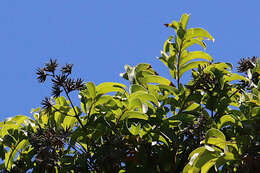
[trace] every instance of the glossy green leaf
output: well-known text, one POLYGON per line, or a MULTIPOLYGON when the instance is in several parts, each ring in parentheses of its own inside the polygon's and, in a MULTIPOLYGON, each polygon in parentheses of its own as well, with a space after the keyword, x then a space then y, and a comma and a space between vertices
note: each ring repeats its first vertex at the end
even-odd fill
POLYGON ((213 158, 215 159, 212 159, 207 162, 203 165, 201 169, 201 173, 207 173, 212 166, 214 166, 218 158, 213 158))
POLYGON ((173 36, 171 36, 165 41, 164 46, 163 52, 164 51, 165 52, 169 52, 170 51, 170 47, 171 41, 173 38, 173 36))
POLYGON ((213 148, 212 152, 204 148, 206 147, 203 147, 204 149, 199 148, 199 150, 194 150, 199 152, 194 153, 190 159, 190 163, 189 161, 190 166, 197 168, 194 170, 201 170, 203 168, 204 170, 202 171, 204 171, 210 167, 208 166, 213 166, 210 164, 206 164, 208 163, 214 159, 217 159, 219 155, 220 151, 220 150, 215 147, 211 147, 213 148))
POLYGON ((208 139, 211 138, 218 138, 224 140, 222 141, 226 141, 226 137, 225 136, 220 130, 213 128, 209 130, 208 130, 205 137, 206 142, 207 144, 208 139))
POLYGON ((131 126, 132 127, 128 128, 129 132, 133 135, 138 135, 140 132, 141 128, 141 124, 138 123, 137 125, 131 124, 131 126))
POLYGON ((187 71, 198 67, 198 65, 202 65, 201 66, 209 64, 209 62, 203 61, 194 61, 196 62, 191 62, 182 66, 181 66, 179 74, 179 77, 181 77, 183 73, 185 73, 187 71))
POLYGON ((5 159, 5 167, 8 169, 6 170, 10 170, 12 166, 16 155, 18 151, 23 149, 26 144, 27 146, 28 142, 28 141, 24 139, 25 140, 23 140, 19 142, 12 148, 10 150, 7 154, 6 152, 5 159))
POLYGON ((218 127, 219 129, 227 125, 234 124, 236 124, 240 126, 241 128, 242 126, 241 122, 237 121, 235 117, 231 115, 225 115, 220 118, 220 122, 218 123, 218 127))
POLYGON ((239 75, 235 73, 231 73, 233 74, 230 76, 225 75, 224 77, 224 81, 230 82, 231 81, 237 80, 248 81, 248 79, 246 77, 239 75))
POLYGON ((54 118, 57 125, 57 126, 61 126, 60 125, 63 120, 61 119, 63 119, 65 115, 60 113, 60 111, 59 113, 58 111, 54 113, 54 118))
POLYGON ((186 111, 191 111, 199 107, 200 105, 196 103, 192 103, 192 104, 188 106, 185 110, 186 111))
POLYGON ((97 93, 100 94, 104 94, 112 92, 120 92, 124 93, 125 91, 126 86, 122 84, 118 83, 110 82, 106 82, 102 83, 96 87, 97 93))
POLYGON ((113 97, 109 95, 104 95, 100 97, 99 97, 95 104, 97 107, 97 105, 101 105, 105 104, 110 103, 116 104, 116 102, 115 102, 113 97))
POLYGON ((206 49, 206 45, 203 40, 205 39, 199 37, 197 38, 193 38, 189 40, 185 40, 183 44, 182 49, 183 50, 187 49, 187 48, 196 44, 199 45, 204 49, 206 49))
POLYGON ((132 99, 136 99, 137 98, 141 100, 142 102, 149 101, 153 102, 155 105, 159 106, 159 103, 155 96, 152 95, 147 93, 148 92, 141 91, 137 91, 139 92, 132 93, 129 97, 130 102, 132 99))
POLYGON ((181 23, 184 30, 186 30, 187 24, 188 24, 189 16, 191 15, 189 15, 185 13, 184 13, 181 18, 180 20, 180 24, 181 23))
POLYGON ((129 100, 129 110, 135 110, 137 107, 139 110, 142 109, 142 102, 140 98, 134 97, 136 98, 130 99, 129 100))
POLYGON ((224 73, 228 73, 230 72, 226 70, 228 69, 232 69, 231 68, 227 63, 220 62, 222 63, 216 63, 209 65, 204 69, 202 70, 206 73, 212 72, 210 71, 215 68, 223 72, 224 73))
POLYGON ((78 120, 74 117, 68 116, 66 116, 63 121, 62 124, 61 124, 64 129, 66 129, 71 128, 72 130, 73 126, 73 124, 78 120))
POLYGON ((142 91, 146 92, 147 91, 143 86, 136 84, 134 84, 130 86, 130 92, 132 93, 140 91, 142 91))
POLYGON ((80 116, 82 112, 80 108, 76 106, 73 108, 75 109, 71 108, 70 110, 67 114, 70 116, 80 116))
POLYGON ((69 106, 70 105, 69 100, 68 102, 64 96, 61 96, 55 99, 56 104, 58 104, 64 106, 69 106))
POLYGON ((207 142, 206 140, 201 141, 201 144, 208 144, 216 146, 224 150, 225 146, 226 148, 227 142, 226 141, 220 138, 216 138, 210 137, 211 138, 207 138, 207 142))
POLYGON ((34 109, 33 107, 30 112, 31 113, 39 112, 41 108, 42 107, 40 107, 36 108, 34 109))
POLYGON ((40 115, 40 119, 43 124, 47 124, 49 119, 47 114, 43 112, 41 112, 40 115))
POLYGON ((163 77, 155 75, 148 75, 144 77, 144 82, 147 83, 156 83, 166 85, 171 85, 171 81, 170 81, 167 79, 163 77))
POLYGON ((129 119, 134 119, 132 118, 137 119, 148 120, 148 116, 146 114, 136 111, 129 111, 125 112, 121 117, 120 120, 129 119))
POLYGON ((201 37, 207 38, 213 41, 214 43, 214 39, 209 33, 209 32, 202 28, 191 28, 187 30, 185 37, 186 40, 188 40, 192 38, 201 37))
POLYGON ((88 82, 86 86, 87 86, 87 89, 89 93, 89 95, 93 100, 96 96, 96 87, 94 83, 92 82, 88 82))
POLYGON ((7 121, 11 121, 14 122, 18 125, 19 125, 25 121, 23 120, 30 119, 26 116, 22 115, 17 115, 12 118, 7 121))
POLYGON ((192 51, 194 52, 190 52, 185 56, 181 57, 180 62, 180 66, 181 66, 190 61, 196 59, 204 59, 209 61, 213 61, 213 58, 208 54, 204 52, 200 51, 192 51))

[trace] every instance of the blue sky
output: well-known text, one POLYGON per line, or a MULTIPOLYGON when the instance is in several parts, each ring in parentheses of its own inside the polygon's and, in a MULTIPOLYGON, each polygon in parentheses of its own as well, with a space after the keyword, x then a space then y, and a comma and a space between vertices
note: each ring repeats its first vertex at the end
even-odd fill
POLYGON ((215 39, 215 43, 208 42, 207 52, 211 54, 215 61, 224 61, 236 64, 241 57, 247 57, 259 54, 260 46, 260 36, 259 31, 260 25, 259 0, 244 1, 240 0, 210 0, 198 0, 194 1, 188 0, 177 1, 171 0, 130 0, 50 0, 0 0, 0 55, 1 61, 0 76, 0 86, 1 98, 0 121, 7 117, 21 114, 30 116, 30 110, 39 106, 42 99, 50 94, 50 85, 42 85, 37 82, 35 72, 36 67, 40 67, 51 58, 57 59, 61 64, 68 63, 74 63, 74 75, 82 78, 86 81, 93 81, 97 84, 108 81, 125 82, 119 77, 119 73, 123 72, 125 64, 135 65, 142 62, 150 63, 162 76, 168 76, 167 70, 155 57, 159 56, 164 42, 173 32, 169 29, 165 28, 163 24, 179 19, 183 13, 191 14, 189 27, 202 27, 209 31, 215 39))

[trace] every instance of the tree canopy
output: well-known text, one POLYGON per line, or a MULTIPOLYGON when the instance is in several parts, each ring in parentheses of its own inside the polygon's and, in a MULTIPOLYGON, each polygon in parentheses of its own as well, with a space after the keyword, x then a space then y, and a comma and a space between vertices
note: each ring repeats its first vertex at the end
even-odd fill
POLYGON ((75 79, 71 77, 73 65, 68 63, 60 68, 56 60, 52 60, 37 70, 38 80, 42 83, 50 81, 52 85, 52 97, 43 99, 41 107, 32 110, 33 117, 17 115, 0 122, 0 157, 3 161, 0 168, 4 172, 72 172, 166 172, 201 173, 212 172, 254 172, 260 165, 260 84, 259 80, 260 68, 260 61, 257 57, 241 59, 238 65, 238 73, 234 73, 232 64, 225 62, 214 62, 212 57, 206 51, 206 41, 210 40, 214 42, 214 38, 204 28, 188 28, 189 14, 183 14, 180 20, 164 25, 176 33, 165 41, 159 59, 168 68, 172 78, 168 79, 159 75, 150 64, 142 63, 135 66, 125 65, 125 72, 120 75, 130 82, 128 86, 120 83, 106 82, 97 85, 93 82, 85 82, 79 78, 75 79), (186 84, 182 83, 181 79, 184 73, 191 73, 192 77, 186 84), (71 99, 71 92, 78 92, 78 102, 71 99), (202 49, 197 51, 195 45, 199 45, 202 49))

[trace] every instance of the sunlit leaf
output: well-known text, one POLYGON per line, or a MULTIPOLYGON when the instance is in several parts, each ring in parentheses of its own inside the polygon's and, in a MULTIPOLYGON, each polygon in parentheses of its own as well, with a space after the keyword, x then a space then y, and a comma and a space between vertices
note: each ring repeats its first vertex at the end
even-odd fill
POLYGON ((137 107, 139 110, 142 109, 142 102, 140 98, 136 97, 132 99, 129 99, 129 110, 135 110, 137 107))
POLYGON ((186 40, 188 40, 192 38, 200 37, 204 37, 209 39, 213 41, 214 43, 214 39, 209 33, 209 32, 202 28, 191 28, 187 30, 185 37, 186 40))
POLYGON ((199 38, 193 38, 189 40, 185 40, 182 47, 182 50, 184 50, 191 46, 195 45, 193 44, 198 44, 199 45, 204 49, 206 49, 206 45, 203 40, 205 39, 201 37, 197 37, 199 38))
POLYGON ((171 81, 170 81, 167 79, 163 77, 155 75, 148 75, 144 77, 144 82, 147 83, 156 83, 166 85, 171 85, 171 81))
POLYGON ((184 30, 186 29, 189 18, 190 15, 189 15, 185 13, 184 13, 181 18, 180 20, 180 24, 181 23, 184 30))
POLYGON ((90 96, 92 99, 96 97, 96 87, 94 83, 92 82, 88 82, 87 85, 86 85, 90 96))
POLYGON ((194 52, 190 52, 185 56, 181 57, 180 62, 180 64, 181 66, 186 63, 192 60, 197 59, 204 59, 209 61, 213 61, 213 58, 208 54, 204 52, 200 51, 192 51, 194 52))
POLYGON ((234 124, 236 124, 240 126, 241 128, 242 126, 241 122, 240 122, 237 120, 236 119, 234 116, 230 115, 225 115, 220 118, 220 122, 218 123, 218 127, 219 129, 227 125, 234 124))
POLYGON ((19 150, 23 149, 26 144, 27 146, 28 141, 25 139, 19 142, 12 148, 10 150, 7 154, 6 152, 5 159, 5 167, 8 169, 6 170, 10 170, 14 161, 16 155, 19 150))
POLYGON ((128 119, 132 119, 133 118, 137 119, 148 120, 148 116, 146 114, 136 111, 129 111, 125 112, 121 117, 120 120, 123 120, 127 118, 128 119))
POLYGON ((129 132, 133 135, 138 135, 140 132, 141 128, 141 124, 138 123, 137 125, 131 124, 131 126, 132 127, 128 128, 129 132))
POLYGON ((62 124, 61 124, 64 129, 71 128, 73 128, 73 124, 78 120, 74 117, 68 116, 66 116, 63 121, 62 124))
POLYGON ((230 82, 230 81, 239 80, 244 81, 248 81, 248 79, 246 77, 239 75, 235 73, 231 73, 233 74, 230 76, 225 75, 224 78, 224 80, 230 82))
POLYGON ((213 128, 209 130, 208 130, 205 137, 207 137, 205 139, 207 144, 208 139, 211 138, 218 138, 224 140, 222 141, 226 141, 226 137, 225 136, 220 130, 213 128))
POLYGON ((201 173, 207 173, 212 166, 215 165, 216 162, 218 158, 213 158, 215 159, 212 159, 207 162, 203 165, 201 169, 201 173))
POLYGON ((193 69, 198 67, 198 65, 203 65, 201 66, 209 64, 209 62, 203 61, 194 61, 196 62, 191 62, 182 66, 180 69, 179 76, 180 78, 182 75, 182 74, 189 70, 193 69))
POLYGON ((153 102, 155 105, 159 106, 159 103, 155 96, 152 95, 147 93, 147 92, 142 91, 138 91, 138 92, 133 93, 129 96, 129 100, 130 100, 134 99, 139 98, 142 102, 149 101, 153 102))
POLYGON ((118 83, 110 82, 106 82, 99 84, 96 88, 98 94, 104 94, 112 92, 125 92, 125 89, 123 89, 127 87, 126 86, 122 84, 118 83))
POLYGON ((137 92, 138 91, 142 91, 146 92, 147 91, 143 86, 136 84, 134 84, 130 86, 130 89, 131 93, 137 92))

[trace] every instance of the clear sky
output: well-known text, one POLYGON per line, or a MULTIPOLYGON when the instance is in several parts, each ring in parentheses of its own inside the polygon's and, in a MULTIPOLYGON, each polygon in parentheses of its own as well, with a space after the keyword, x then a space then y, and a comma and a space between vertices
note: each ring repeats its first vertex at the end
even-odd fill
POLYGON ((161 75, 168 76, 167 71, 162 64, 155 57, 159 56, 164 42, 172 33, 169 28, 165 28, 163 24, 179 19, 183 13, 191 14, 189 27, 202 27, 209 31, 215 39, 215 43, 208 42, 208 52, 214 57, 214 61, 225 61, 236 64, 241 57, 260 55, 260 15, 259 10, 260 0, 178 0, 82 0, 0 0, 0 57, 1 61, 0 72, 0 92, 1 96, 0 105, 0 120, 10 116, 21 114, 30 116, 30 110, 39 106, 42 99, 50 94, 49 85, 42 85, 37 82, 35 72, 36 67, 40 67, 51 58, 57 59, 61 64, 68 63, 74 63, 74 75, 82 78, 86 81, 93 81, 97 84, 108 81, 123 82, 119 75, 124 69, 125 64, 135 65, 142 62, 150 63, 161 75))

